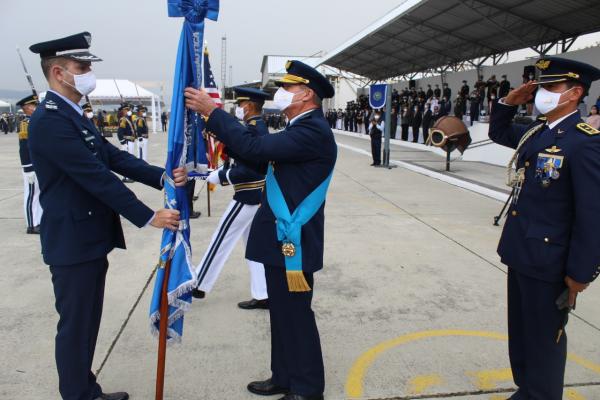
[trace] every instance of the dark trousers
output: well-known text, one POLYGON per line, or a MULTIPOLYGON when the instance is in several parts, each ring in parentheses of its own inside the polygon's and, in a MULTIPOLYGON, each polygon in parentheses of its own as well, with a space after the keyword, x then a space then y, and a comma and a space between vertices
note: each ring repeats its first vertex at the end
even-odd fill
MULTIPOLYGON (((285 269, 281 267, 265 265, 265 273, 270 310, 271 336, 271 366, 273 383, 279 386, 289 388, 291 393, 306 396, 320 395, 324 392, 325 382, 323 361, 319 333, 311 306, 313 291, 305 292, 289 292, 286 277, 285 269)), ((313 275, 304 273, 309 286, 314 289, 313 275)))
POLYGON ((188 199, 189 209, 190 214, 194 212, 194 203, 193 199, 195 190, 195 185, 196 181, 194 179, 187 181, 186 185, 187 199, 188 199))
POLYGON ((556 342, 559 328, 563 319, 563 314, 557 308, 555 301, 566 288, 563 282, 552 283, 534 279, 520 273, 509 267, 508 280, 508 315, 509 355, 514 381, 520 390, 511 398, 517 400, 562 400, 567 348, 567 340, 566 333, 562 335, 559 343, 556 342))
POLYGON ((401 127, 401 138, 403 141, 407 141, 408 139, 409 129, 409 125, 407 124, 402 124, 401 127))
POLYGON ((372 152, 373 164, 378 165, 382 164, 381 163, 381 155, 382 135, 379 133, 375 134, 371 134, 371 148, 372 152))
POLYGON ((108 264, 106 257, 100 259, 80 264, 64 266, 50 266, 55 296, 55 306, 59 316, 55 341, 55 356, 59 379, 59 390, 63 400, 89 400, 98 397, 102 392, 101 388, 96 382, 96 378, 91 370, 98 333, 102 314, 105 280, 108 264))
POLYGON ((416 143, 418 142, 420 129, 420 124, 416 125, 414 125, 412 126, 413 138, 413 142, 416 143))

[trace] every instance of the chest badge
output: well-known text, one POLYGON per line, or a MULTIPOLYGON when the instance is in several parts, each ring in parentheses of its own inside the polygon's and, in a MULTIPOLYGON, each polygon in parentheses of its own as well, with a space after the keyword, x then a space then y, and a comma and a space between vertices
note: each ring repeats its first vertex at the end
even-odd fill
POLYGON ((558 153, 562 151, 563 150, 559 148, 555 145, 554 145, 550 148, 545 149, 545 151, 549 153, 554 154, 558 153))
MULTIPOLYGON (((563 166, 564 160, 564 156, 554 154, 561 150, 556 148, 554 152, 548 151, 553 154, 539 153, 538 155, 535 173, 535 177, 544 187, 548 187, 552 180, 557 180, 560 176, 559 169, 563 166)), ((547 151, 553 149, 545 149, 547 151)), ((553 146, 554 149, 557 146, 553 146)))

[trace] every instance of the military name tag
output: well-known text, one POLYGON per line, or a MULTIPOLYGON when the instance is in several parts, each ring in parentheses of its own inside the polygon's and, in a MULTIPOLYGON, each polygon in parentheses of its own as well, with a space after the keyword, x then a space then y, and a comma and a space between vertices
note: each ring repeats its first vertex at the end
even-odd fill
POLYGON ((564 156, 553 154, 539 153, 536 165, 535 178, 545 187, 549 186, 552 180, 557 180, 561 176, 559 171, 563 164, 564 160, 564 156))
POLYGON ((286 257, 294 257, 296 253, 296 250, 294 244, 289 242, 287 242, 282 244, 282 254, 286 257))

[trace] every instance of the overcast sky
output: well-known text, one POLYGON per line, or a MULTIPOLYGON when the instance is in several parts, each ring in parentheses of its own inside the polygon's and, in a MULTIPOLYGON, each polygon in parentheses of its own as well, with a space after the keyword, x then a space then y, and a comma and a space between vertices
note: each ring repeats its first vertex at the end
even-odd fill
MULTIPOLYGON (((35 83, 40 91, 45 90, 45 83, 39 64, 39 58, 27 50, 31 44, 85 31, 92 32, 92 52, 105 60, 93 66, 98 78, 116 78, 132 80, 158 93, 161 82, 166 85, 165 92, 171 91, 174 62, 182 23, 181 18, 167 18, 167 0, 105 0, 97 1, 63 0, 54 1, 44 0, 14 1, 3 0, 0 28, 0 89, 28 90, 28 86, 15 50, 16 45, 20 46, 35 83)), ((260 79, 260 69, 263 55, 311 55, 321 51, 330 51, 385 14, 399 4, 401 0, 352 1, 344 0, 305 0, 295 3, 283 0, 221 0, 221 11, 217 22, 207 22, 204 36, 208 43, 215 77, 220 81, 221 36, 227 35, 227 64, 233 66, 233 84, 260 79)))

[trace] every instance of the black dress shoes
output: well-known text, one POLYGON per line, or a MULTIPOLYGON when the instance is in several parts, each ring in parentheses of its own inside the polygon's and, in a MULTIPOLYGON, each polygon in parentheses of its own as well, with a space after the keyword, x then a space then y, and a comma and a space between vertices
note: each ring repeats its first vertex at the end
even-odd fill
POLYGON ((205 298, 206 294, 205 292, 197 288, 194 288, 192 291, 192 295, 194 298, 201 299, 205 298))
POLYGON ((196 219, 200 217, 201 216, 201 212, 191 212, 189 218, 192 219, 196 219))
POLYGON ((26 233, 29 234, 40 234, 40 226, 39 225, 32 227, 28 227, 26 233))
POLYGON ((269 304, 268 299, 260 300, 253 299, 251 300, 238 303, 238 307, 245 310, 262 309, 269 309, 269 304))
POLYGON ((287 388, 280 387, 274 384, 271 379, 263 381, 257 381, 249 383, 247 387, 248 391, 254 394, 264 396, 270 396, 278 394, 287 394, 290 390, 287 388))
POLYGON ((117 392, 115 393, 103 393, 98 397, 94 400, 127 400, 130 398, 129 397, 128 393, 124 392, 117 392))
POLYGON ((301 395, 293 394, 290 393, 278 400, 322 400, 324 399, 323 395, 305 396, 301 395))

